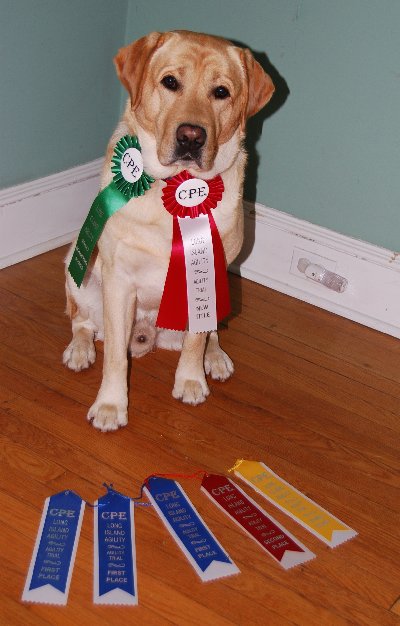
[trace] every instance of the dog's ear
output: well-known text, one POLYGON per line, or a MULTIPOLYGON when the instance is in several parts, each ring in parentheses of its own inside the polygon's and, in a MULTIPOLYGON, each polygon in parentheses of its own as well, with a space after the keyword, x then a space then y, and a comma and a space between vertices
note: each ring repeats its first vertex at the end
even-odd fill
POLYGON ((243 49, 240 51, 242 64, 244 67, 247 77, 248 90, 247 99, 247 103, 244 115, 245 119, 254 115, 268 103, 275 91, 275 87, 270 76, 265 72, 261 66, 255 59, 249 49, 243 49))
POLYGON ((164 33, 154 32, 138 40, 119 50, 118 54, 114 58, 114 62, 119 79, 127 90, 130 96, 132 109, 136 109, 140 101, 143 82, 146 72, 146 66, 152 55, 162 44, 164 40, 164 33))

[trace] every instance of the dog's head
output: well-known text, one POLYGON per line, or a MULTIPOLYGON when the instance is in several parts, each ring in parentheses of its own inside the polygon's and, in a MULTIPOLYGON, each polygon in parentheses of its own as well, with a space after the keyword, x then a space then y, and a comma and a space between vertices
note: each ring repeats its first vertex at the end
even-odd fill
POLYGON ((272 80, 255 60, 249 49, 241 49, 221 38, 184 31, 176 31, 165 33, 152 33, 121 49, 115 58, 118 76, 130 95, 130 107, 139 126, 137 130, 142 146, 143 156, 149 172, 158 177, 167 177, 186 169, 194 175, 214 175, 223 171, 231 165, 239 152, 247 118, 258 112, 270 99, 274 91, 272 80))

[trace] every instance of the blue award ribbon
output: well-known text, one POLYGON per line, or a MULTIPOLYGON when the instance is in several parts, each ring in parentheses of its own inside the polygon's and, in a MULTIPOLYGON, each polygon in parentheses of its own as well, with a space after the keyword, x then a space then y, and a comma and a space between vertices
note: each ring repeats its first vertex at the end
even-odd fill
POLYGON ((163 522, 202 580, 206 581, 238 573, 238 569, 203 521, 180 485, 175 481, 166 478, 150 477, 146 483, 145 491, 163 522))
POLYGON ((22 599, 26 601, 43 602, 54 604, 66 604, 84 510, 85 503, 78 495, 70 491, 63 491, 46 499, 35 547, 22 599))
POLYGON ((94 602, 98 604, 137 604, 136 564, 135 551, 134 516, 134 505, 130 498, 115 491, 108 487, 108 492, 96 502, 94 525, 95 546, 94 579, 94 602))

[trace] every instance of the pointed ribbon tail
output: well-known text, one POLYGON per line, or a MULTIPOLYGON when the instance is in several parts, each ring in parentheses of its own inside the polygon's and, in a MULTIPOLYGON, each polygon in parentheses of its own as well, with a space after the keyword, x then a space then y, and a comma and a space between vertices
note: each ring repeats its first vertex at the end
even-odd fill
POLYGON ((173 232, 171 253, 169 265, 160 306, 156 323, 156 327, 174 330, 184 331, 187 327, 188 315, 188 309, 185 260, 182 237, 177 217, 173 216, 173 232))
POLYGON ((215 280, 216 298, 217 320, 220 321, 229 315, 231 311, 228 276, 227 271, 226 262, 223 245, 214 219, 211 210, 208 214, 210 224, 214 256, 215 280))

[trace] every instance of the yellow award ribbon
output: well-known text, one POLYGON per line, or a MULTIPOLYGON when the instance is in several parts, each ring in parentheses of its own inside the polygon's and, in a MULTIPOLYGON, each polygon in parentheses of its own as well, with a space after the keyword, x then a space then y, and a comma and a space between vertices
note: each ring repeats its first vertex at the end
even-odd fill
POLYGON ((335 547, 357 535, 355 531, 335 517, 280 477, 262 462, 240 459, 232 468, 235 474, 243 480, 269 501, 331 547, 335 547))

